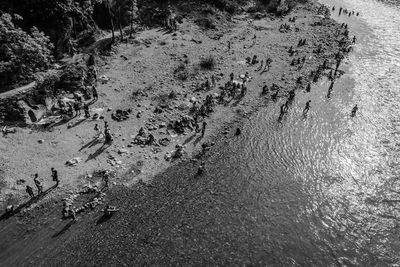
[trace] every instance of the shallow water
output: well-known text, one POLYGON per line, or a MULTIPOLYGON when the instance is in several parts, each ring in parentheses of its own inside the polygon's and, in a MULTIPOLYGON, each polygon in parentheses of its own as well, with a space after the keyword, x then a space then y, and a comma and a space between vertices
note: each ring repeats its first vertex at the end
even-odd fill
MULTIPOLYGON (((280 245, 285 263, 321 265, 383 265, 400 266, 400 260, 400 178, 399 174, 400 128, 400 6, 372 0, 346 0, 336 1, 322 0, 324 4, 340 6, 360 12, 360 16, 337 16, 338 7, 332 16, 340 22, 349 23, 351 34, 358 36, 355 51, 349 56, 343 69, 347 72, 335 83, 331 96, 327 97, 329 83, 325 81, 314 84, 310 93, 298 93, 288 115, 281 123, 277 123, 280 103, 261 110, 246 127, 240 141, 233 145, 236 157, 220 161, 220 168, 234 167, 235 171, 230 174, 235 178, 247 181, 243 188, 252 194, 256 194, 262 212, 273 218, 268 230, 280 245), (307 100, 312 100, 310 111, 305 119, 301 114, 307 100), (360 107, 355 118, 350 117, 351 109, 356 103, 360 107)), ((227 171, 218 171, 222 175, 226 175, 227 171)))

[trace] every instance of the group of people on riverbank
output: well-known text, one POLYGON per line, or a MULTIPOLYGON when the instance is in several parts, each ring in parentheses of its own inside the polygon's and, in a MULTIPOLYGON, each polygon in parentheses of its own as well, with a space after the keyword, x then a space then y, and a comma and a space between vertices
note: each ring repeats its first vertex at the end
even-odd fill
MULTIPOLYGON (((349 17, 353 15, 359 16, 359 12, 357 12, 353 10, 351 11, 345 8, 340 7, 338 12, 338 16, 340 16, 342 13, 349 16, 349 17)), ((335 7, 334 5, 332 8, 332 12, 334 12, 336 8, 335 7)))
MULTIPOLYGON (((43 195, 43 186, 40 181, 38 173, 37 172, 34 176, 33 180, 35 185, 37 189, 37 196, 40 196, 42 193, 43 195)), ((59 179, 58 172, 55 168, 51 168, 51 175, 52 181, 56 183, 55 186, 56 187, 58 186, 60 181, 59 179)), ((30 185, 27 185, 26 187, 26 191, 31 198, 35 197, 35 195, 33 189, 30 185)))

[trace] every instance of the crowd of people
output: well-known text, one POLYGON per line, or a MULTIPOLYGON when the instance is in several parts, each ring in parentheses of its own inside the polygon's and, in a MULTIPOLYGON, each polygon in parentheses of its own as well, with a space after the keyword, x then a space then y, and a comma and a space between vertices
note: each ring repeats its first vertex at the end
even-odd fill
MULTIPOLYGON (((346 23, 342 23, 340 29, 337 30, 336 34, 339 40, 339 51, 336 53, 334 58, 335 62, 334 68, 331 68, 329 60, 325 59, 322 65, 318 66, 316 70, 311 72, 309 77, 312 82, 316 82, 324 75, 326 70, 330 70, 327 75, 328 79, 332 81, 329 87, 327 97, 329 98, 333 89, 334 82, 336 78, 345 53, 349 53, 356 42, 357 39, 355 35, 350 39, 348 26, 346 23)), ((289 91, 288 97, 285 103, 280 106, 280 113, 278 119, 279 123, 288 111, 291 104, 295 96, 295 89, 289 91)), ((301 69, 306 59, 305 55, 304 57, 293 58, 290 65, 293 66, 297 66, 301 69)), ((305 118, 311 107, 311 100, 308 100, 303 110, 303 115, 305 118)), ((339 16, 342 12, 349 15, 355 13, 354 11, 349 11, 340 7, 339 16)), ((319 10, 320 13, 325 13, 329 10, 327 6, 322 5, 319 10)), ((306 39, 300 39, 297 45, 298 47, 306 45, 306 39)), ((355 116, 358 109, 356 104, 351 111, 351 117, 355 116)), ((291 46, 288 51, 291 56, 295 55, 297 51, 291 46)), ((306 84, 305 90, 307 93, 311 91, 311 82, 306 84)), ((322 51, 322 45, 318 45, 317 49, 314 52, 319 55, 322 51)), ((261 94, 265 96, 268 92, 268 87, 264 86, 261 94)), ((299 76, 296 83, 300 85, 303 83, 303 77, 299 76)), ((271 96, 272 100, 276 98, 276 96, 271 96)), ((333 6, 332 11, 336 10, 333 6)), ((356 16, 360 15, 357 12, 356 16)))

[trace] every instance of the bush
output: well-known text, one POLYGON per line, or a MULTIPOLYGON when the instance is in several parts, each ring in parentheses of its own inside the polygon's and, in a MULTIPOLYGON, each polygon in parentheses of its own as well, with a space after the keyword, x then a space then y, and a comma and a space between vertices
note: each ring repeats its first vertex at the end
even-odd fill
POLYGON ((196 20, 195 23, 202 27, 206 29, 216 29, 215 23, 213 18, 209 17, 204 17, 196 20))
POLYGON ((53 47, 48 37, 46 36, 35 27, 32 28, 30 34, 15 25, 13 21, 22 19, 23 18, 17 15, 13 17, 7 13, 3 13, 0 17, 0 83, 2 85, 15 83, 17 81, 26 81, 33 78, 33 73, 46 70, 49 66, 52 60, 51 51, 53 47))
POLYGON ((180 63, 176 69, 175 69, 174 73, 176 78, 180 80, 185 81, 188 79, 189 75, 189 71, 188 71, 186 66, 184 63, 180 63))
POLYGON ((261 3, 266 6, 269 12, 274 13, 280 16, 289 13, 299 2, 304 3, 308 2, 306 1, 308 0, 286 0, 281 2, 280 0, 261 0, 261 3))
POLYGON ((201 59, 200 62, 200 67, 204 69, 211 70, 213 70, 214 69, 216 65, 216 61, 214 57, 215 56, 210 55, 206 57, 201 59))
POLYGON ((239 6, 237 2, 236 1, 228 0, 215 0, 211 1, 213 5, 214 5, 219 9, 227 12, 231 14, 235 13, 237 10, 239 6))

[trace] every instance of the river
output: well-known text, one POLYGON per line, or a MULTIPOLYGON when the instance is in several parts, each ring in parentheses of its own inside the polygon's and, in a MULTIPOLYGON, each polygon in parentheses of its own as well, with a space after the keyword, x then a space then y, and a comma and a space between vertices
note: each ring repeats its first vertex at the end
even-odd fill
POLYGON ((372 0, 347 0, 335 1, 323 0, 322 3, 337 7, 331 17, 349 24, 351 36, 356 34, 357 40, 355 48, 342 67, 346 72, 334 85, 332 92, 328 97, 329 84, 326 80, 312 86, 311 93, 300 93, 296 95, 295 103, 282 123, 277 123, 280 105, 271 105, 261 110, 246 126, 240 141, 231 144, 234 157, 218 160, 214 171, 223 176, 231 175, 233 180, 244 180, 239 186, 248 200, 253 198, 257 211, 250 211, 257 222, 252 227, 260 227, 260 231, 268 236, 274 250, 273 255, 280 255, 276 263, 299 265, 320 265, 400 266, 400 178, 399 174, 400 130, 400 6, 396 6, 396 1, 381 2, 372 0), (336 15, 340 6, 360 12, 359 16, 336 15), (307 100, 311 100, 311 108, 306 119, 301 114, 307 100), (356 103, 359 108, 356 117, 350 117, 352 108, 356 103), (261 213, 264 220, 258 219, 261 213))
POLYGON ((177 167, 172 167, 154 179, 156 183, 150 187, 147 199, 139 187, 134 187, 132 192, 126 189, 116 192, 125 204, 124 216, 118 216, 120 228, 108 223, 88 230, 89 234, 69 244, 71 252, 64 248, 57 251, 57 260, 63 251, 67 260, 80 260, 84 255, 89 263, 100 259, 125 262, 136 262, 136 265, 181 266, 400 266, 400 182, 399 178, 400 126, 400 10, 393 1, 381 2, 373 0, 320 0, 325 4, 345 7, 360 12, 359 16, 337 16, 338 7, 331 17, 349 24, 351 35, 356 35, 357 41, 354 50, 340 67, 347 73, 336 81, 329 95, 329 82, 324 80, 312 85, 310 93, 298 92, 287 116, 278 124, 279 108, 281 103, 266 105, 243 124, 242 135, 229 139, 228 145, 217 143, 206 163, 206 171, 201 178, 195 177, 196 165, 184 162, 177 167), (306 118, 302 114, 305 103, 311 99, 311 107, 306 118), (355 117, 350 116, 352 108, 357 104, 359 108, 355 117))

